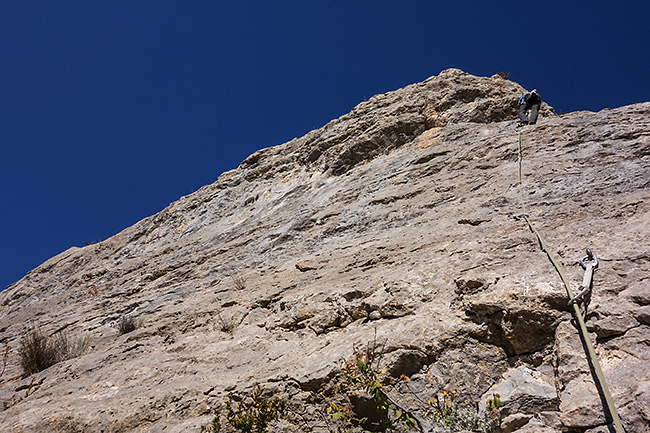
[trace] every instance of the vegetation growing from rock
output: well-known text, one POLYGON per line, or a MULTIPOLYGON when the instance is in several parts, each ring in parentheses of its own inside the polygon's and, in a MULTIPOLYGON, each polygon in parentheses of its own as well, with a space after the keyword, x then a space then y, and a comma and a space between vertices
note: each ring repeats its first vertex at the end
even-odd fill
POLYGON ((2 359, 2 369, 0 372, 0 377, 3 377, 2 376, 6 370, 9 354, 12 348, 11 347, 8 343, 5 343, 2 349, 2 354, 1 352, 0 356, 2 359))
MULTIPOLYGON (((391 431, 399 426, 421 432, 427 431, 418 417, 426 417, 451 432, 468 431, 486 433, 495 431, 500 422, 499 410, 500 402, 498 394, 492 396, 486 403, 487 411, 481 416, 469 402, 459 403, 455 389, 438 389, 425 401, 412 392, 418 405, 409 407, 401 401, 404 396, 397 392, 389 392, 387 382, 381 363, 383 352, 383 346, 377 344, 376 340, 364 346, 354 344, 352 359, 343 360, 339 379, 332 385, 333 397, 326 397, 322 388, 320 394, 325 403, 325 411, 335 423, 336 432, 342 432, 353 426, 359 426, 368 431, 391 431), (363 399, 363 393, 371 398, 365 399, 365 404, 359 404, 363 399)), ((401 374, 399 380, 405 382, 407 391, 409 378, 401 374)))
POLYGON ((143 325, 143 320, 138 320, 131 316, 123 316, 118 321, 116 325, 117 330, 120 335, 126 334, 132 332, 143 325))
POLYGON ((20 345, 18 350, 20 357, 20 363, 23 370, 26 375, 32 374, 43 370, 53 365, 58 361, 56 344, 48 337, 43 334, 40 330, 33 328, 21 339, 20 345))
POLYGON ((342 378, 333 385, 334 394, 345 396, 344 403, 337 402, 335 399, 325 398, 327 405, 325 410, 334 421, 339 421, 343 424, 359 425, 370 431, 380 431, 391 430, 400 423, 408 429, 416 427, 421 431, 421 426, 415 415, 401 405, 394 399, 389 396, 382 380, 383 371, 380 365, 382 353, 375 340, 364 348, 354 344, 353 355, 351 359, 343 361, 342 369, 342 378), (370 396, 371 408, 364 413, 358 413, 350 402, 350 397, 360 391, 370 396))
MULTIPOLYGON (((287 415, 284 400, 277 397, 266 397, 262 388, 258 386, 252 394, 244 397, 242 401, 235 402, 231 396, 225 404, 225 412, 223 415, 230 429, 235 432, 252 433, 264 433, 272 422, 277 421, 287 415)), ((222 411, 218 409, 210 425, 201 427, 201 432, 218 433, 222 432, 222 411)))
POLYGON ((246 278, 241 275, 238 274, 232 277, 233 285, 236 290, 241 290, 245 289, 246 285, 246 278))
POLYGON ((475 410, 476 405, 468 404, 467 402, 459 404, 455 389, 442 389, 435 393, 434 396, 427 401, 428 408, 426 412, 435 422, 445 427, 450 431, 455 432, 466 430, 474 432, 487 433, 493 432, 499 427, 500 419, 499 408, 500 404, 499 397, 495 396, 486 402, 487 410, 483 416, 475 410))
POLYGON ((20 364, 26 376, 44 370, 60 361, 72 358, 81 354, 87 349, 90 343, 89 338, 70 339, 67 333, 63 332, 59 333, 56 337, 51 337, 44 334, 37 328, 31 328, 21 340, 18 350, 20 358, 20 364))
POLYGON ((9 401, 2 401, 3 406, 3 410, 7 410, 16 405, 32 394, 38 390, 43 383, 44 379, 42 378, 37 382, 35 377, 32 377, 30 383, 19 391, 25 390, 24 394, 18 397, 14 394, 9 401))
POLYGON ((233 315, 227 315, 221 310, 217 315, 217 326, 220 331, 225 332, 232 335, 234 331, 238 324, 237 318, 233 315))

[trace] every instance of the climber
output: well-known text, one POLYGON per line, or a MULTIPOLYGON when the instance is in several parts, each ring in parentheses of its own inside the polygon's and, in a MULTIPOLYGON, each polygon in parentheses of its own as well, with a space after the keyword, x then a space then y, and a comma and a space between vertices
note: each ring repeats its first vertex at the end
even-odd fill
POLYGON ((541 103, 541 98, 537 93, 536 88, 529 93, 523 94, 519 100, 519 117, 520 121, 519 125, 535 124, 536 123, 541 103), (530 109, 530 121, 528 118, 526 111, 530 109))

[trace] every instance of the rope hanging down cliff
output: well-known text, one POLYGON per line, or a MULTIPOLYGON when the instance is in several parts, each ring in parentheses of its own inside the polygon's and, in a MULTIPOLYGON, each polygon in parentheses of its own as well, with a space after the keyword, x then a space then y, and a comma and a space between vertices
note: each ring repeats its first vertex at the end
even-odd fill
POLYGON ((520 202, 524 218, 530 229, 536 236, 542 249, 546 254, 558 273, 565 287, 569 300, 569 305, 572 306, 574 315, 579 326, 581 337, 586 347, 589 360, 597 378, 597 386, 602 394, 613 423, 616 433, 625 433, 623 428, 605 379, 593 345, 589 336, 579 304, 576 300, 591 287, 591 278, 593 274, 593 270, 597 267, 597 258, 588 250, 587 256, 580 261, 586 271, 582 286, 581 294, 574 296, 569 284, 563 272, 561 267, 554 257, 544 240, 541 234, 534 226, 527 213, 523 195, 522 176, 522 145, 521 131, 518 132, 518 182, 520 202), (584 259, 593 260, 592 264, 584 265, 584 259))

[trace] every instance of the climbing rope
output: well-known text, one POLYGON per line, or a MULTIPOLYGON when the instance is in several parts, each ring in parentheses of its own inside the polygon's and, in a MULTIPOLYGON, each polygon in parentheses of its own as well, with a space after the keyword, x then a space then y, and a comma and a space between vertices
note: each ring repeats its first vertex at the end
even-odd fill
POLYGON ((530 229, 536 236, 539 242, 541 248, 546 254, 559 275, 566 289, 569 299, 569 303, 573 308, 574 315, 579 325, 579 330, 586 347, 591 364, 596 374, 599 387, 603 395, 615 429, 616 433, 625 433, 603 374, 593 345, 589 336, 579 304, 577 300, 591 289, 591 279, 594 271, 598 264, 597 258, 587 249, 587 256, 580 261, 586 271, 581 290, 580 295, 574 296, 569 284, 563 272, 561 267, 554 257, 544 240, 541 234, 535 227, 529 217, 526 208, 523 195, 522 176, 522 144, 521 131, 518 132, 518 156, 519 178, 518 184, 521 207, 523 212, 523 216, 530 229), (586 259, 592 260, 591 264, 585 264, 586 259))

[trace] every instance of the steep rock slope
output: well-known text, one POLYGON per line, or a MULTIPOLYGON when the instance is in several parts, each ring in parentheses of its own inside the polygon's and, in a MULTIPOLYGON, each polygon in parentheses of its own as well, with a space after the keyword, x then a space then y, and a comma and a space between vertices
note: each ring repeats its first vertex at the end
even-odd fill
MULTIPOLYGON (((255 153, 216 181, 102 243, 68 250, 43 264, 0 294, 0 343, 12 346, 0 385, 0 400, 8 402, 23 393, 33 376, 23 377, 16 348, 31 326, 48 335, 92 336, 88 351, 33 375, 40 387, 1 414, 0 430, 10 432, 57 431, 109 432, 128 431, 171 432, 198 431, 221 401, 253 389, 258 384, 285 398, 302 417, 274 426, 277 431, 328 431, 316 391, 330 382, 355 343, 381 342, 388 377, 410 376, 412 385, 424 392, 438 386, 454 386, 465 399, 478 402, 494 391, 502 396, 503 431, 600 432, 606 422, 577 331, 572 324, 563 285, 522 218, 518 194, 517 134, 512 132, 521 86, 497 76, 482 79, 453 69, 417 84, 369 99, 348 114, 299 139, 255 153), (144 321, 138 330, 119 336, 114 326, 125 315, 144 321)), ((600 257, 587 323, 623 422, 629 432, 645 432, 650 422, 650 298, 647 275, 649 270, 650 102, 596 113, 579 112, 558 116, 544 105, 539 123, 522 130, 523 186, 529 213, 577 287, 583 275, 576 263, 589 247, 600 257)))

